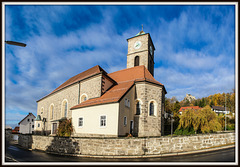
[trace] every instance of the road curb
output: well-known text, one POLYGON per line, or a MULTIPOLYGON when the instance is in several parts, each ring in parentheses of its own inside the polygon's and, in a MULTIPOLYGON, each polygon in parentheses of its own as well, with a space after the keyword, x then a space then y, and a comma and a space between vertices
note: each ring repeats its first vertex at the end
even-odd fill
POLYGON ((218 150, 230 148, 235 147, 235 144, 233 144, 231 145, 223 146, 211 148, 209 148, 198 150, 191 151, 185 152, 172 153, 166 154, 161 155, 163 156, 180 155, 195 154, 205 152, 209 152, 218 150))

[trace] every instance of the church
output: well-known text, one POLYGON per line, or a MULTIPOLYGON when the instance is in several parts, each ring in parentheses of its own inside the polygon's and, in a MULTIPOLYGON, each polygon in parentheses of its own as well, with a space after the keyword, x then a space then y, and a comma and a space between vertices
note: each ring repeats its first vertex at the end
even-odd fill
POLYGON ((73 128, 72 136, 77 137, 117 137, 126 136, 130 134, 137 137, 159 136, 163 135, 164 129, 164 106, 166 90, 164 85, 154 79, 154 54, 155 48, 153 42, 149 33, 146 33, 142 30, 136 35, 128 39, 127 68, 113 73, 108 73, 98 65, 91 68, 69 79, 47 95, 37 101, 37 116, 35 122, 35 131, 49 131, 51 135, 55 135, 60 121, 65 118, 72 120, 73 128))

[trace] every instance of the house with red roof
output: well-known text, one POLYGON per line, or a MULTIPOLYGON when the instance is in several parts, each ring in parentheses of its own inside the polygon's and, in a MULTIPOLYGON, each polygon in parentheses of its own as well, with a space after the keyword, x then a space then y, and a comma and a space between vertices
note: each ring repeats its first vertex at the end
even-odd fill
POLYGON ((12 130, 12 134, 19 134, 19 127, 17 126, 12 130))
POLYGON ((99 66, 95 66, 69 79, 50 93, 37 101, 38 104, 35 131, 43 131, 47 130, 51 131, 51 135, 55 135, 60 121, 65 118, 72 119, 73 129, 73 136, 97 136, 112 137, 125 136, 129 134, 140 137, 149 136, 159 136, 163 135, 163 120, 165 95, 167 92, 163 84, 154 79, 154 52, 155 48, 152 41, 150 34, 142 31, 133 37, 128 39, 127 68, 113 73, 108 73, 99 66))
POLYGON ((179 110, 179 111, 180 116, 184 110, 189 109, 191 109, 198 110, 202 108, 198 106, 187 106, 185 107, 181 107, 179 110))
POLYGON ((12 139, 16 141, 18 140, 19 130, 19 126, 16 126, 12 131, 12 139))

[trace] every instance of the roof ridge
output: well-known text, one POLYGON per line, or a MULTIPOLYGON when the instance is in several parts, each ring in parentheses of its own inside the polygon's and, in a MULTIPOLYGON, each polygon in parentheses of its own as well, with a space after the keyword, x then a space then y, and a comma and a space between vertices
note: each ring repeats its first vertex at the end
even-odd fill
POLYGON ((63 89, 68 86, 76 83, 79 82, 79 81, 87 78, 100 73, 102 72, 107 75, 108 75, 106 71, 102 69, 99 65, 95 65, 97 66, 94 66, 75 75, 69 78, 64 82, 48 94, 37 101, 37 102, 54 93, 58 91, 63 89), (82 74, 82 78, 81 76, 82 74))
POLYGON ((29 113, 28 114, 28 115, 23 118, 18 124, 19 124, 29 116, 32 115, 36 118, 31 112, 29 113))
POLYGON ((143 65, 139 65, 141 66, 130 67, 132 68, 127 68, 120 70, 110 73, 109 74, 109 75, 112 74, 119 72, 125 71, 128 70, 135 68, 146 67, 143 65))

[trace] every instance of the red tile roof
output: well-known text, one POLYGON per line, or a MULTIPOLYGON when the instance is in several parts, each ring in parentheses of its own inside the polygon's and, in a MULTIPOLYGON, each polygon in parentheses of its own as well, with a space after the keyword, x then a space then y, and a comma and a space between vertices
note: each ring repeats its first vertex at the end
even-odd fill
POLYGON ((90 99, 79 104, 71 108, 72 109, 80 108, 83 107, 96 105, 100 104, 104 104, 109 103, 118 102, 121 98, 134 84, 133 80, 128 82, 123 82, 118 84, 114 86, 104 94, 101 97, 97 98, 90 99))
POLYGON ((38 100, 37 102, 56 92, 64 88, 77 82, 92 76, 98 74, 102 72, 105 74, 108 74, 98 65, 95 66, 83 72, 72 77, 62 84, 49 94, 38 100))
POLYGON ((12 134, 18 134, 19 132, 19 127, 15 127, 12 131, 12 134))
POLYGON ((179 111, 180 112, 187 109, 193 109, 197 110, 202 108, 198 106, 187 106, 185 107, 181 107, 179 111))
POLYGON ((163 86, 164 85, 157 81, 156 81, 149 71, 148 71, 144 65, 140 65, 142 66, 138 66, 130 68, 125 69, 108 74, 109 78, 110 77, 117 82, 130 81, 149 81, 163 86))
POLYGON ((14 128, 14 130, 19 131, 19 127, 18 126, 14 128))
POLYGON ((160 82, 156 81, 149 71, 147 70, 145 66, 138 66, 134 67, 122 70, 108 74, 108 76, 117 82, 118 83, 111 88, 104 94, 102 96, 98 98, 90 99, 75 106, 70 109, 74 109, 89 106, 95 105, 102 104, 117 102, 123 97, 134 84, 135 82, 142 81, 147 81, 163 86, 164 90, 165 90, 164 86, 160 82))

